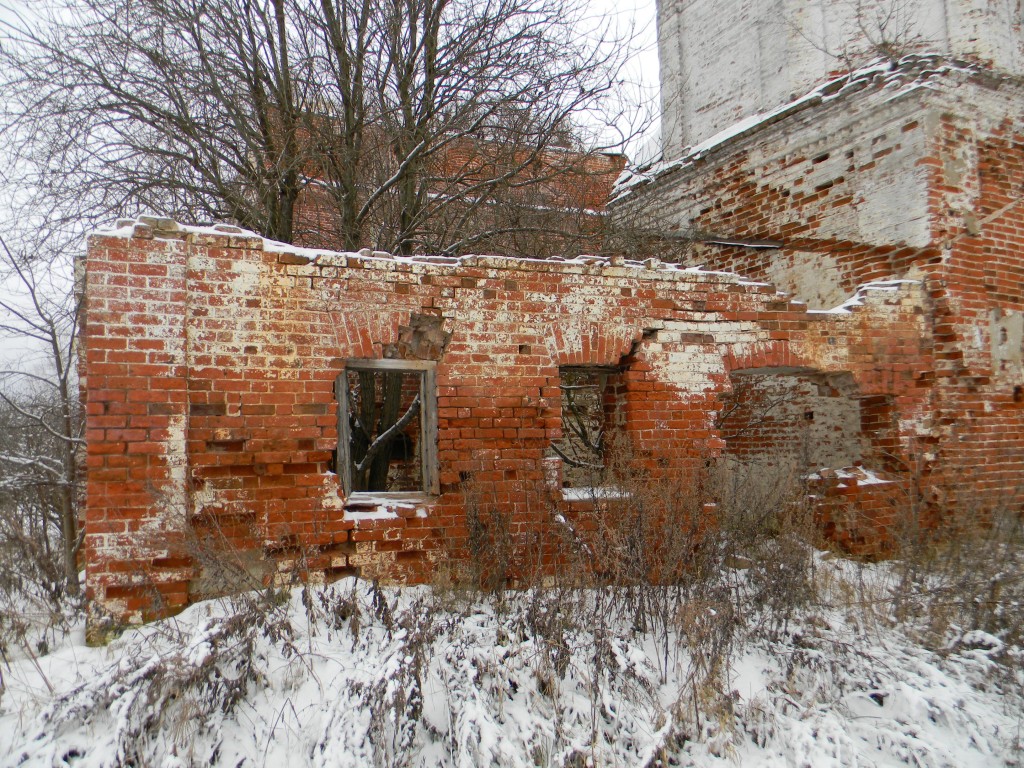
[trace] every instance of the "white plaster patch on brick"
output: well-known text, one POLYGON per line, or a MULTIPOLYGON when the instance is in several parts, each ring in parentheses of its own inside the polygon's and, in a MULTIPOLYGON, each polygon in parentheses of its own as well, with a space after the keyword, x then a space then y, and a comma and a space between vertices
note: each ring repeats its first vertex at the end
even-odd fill
POLYGON ((985 336, 989 329, 989 319, 987 315, 976 318, 975 312, 967 310, 967 299, 951 291, 946 297, 948 308, 952 316, 957 318, 955 325, 958 341, 936 343, 936 350, 942 352, 957 350, 962 354, 962 364, 967 370, 975 373, 990 372, 992 367, 992 354, 990 345, 985 336))
MULTIPOLYGON (((168 528, 164 527, 159 519, 150 519, 143 522, 141 526, 130 535, 119 534, 102 536, 103 545, 97 549, 110 559, 131 562, 137 560, 140 555, 157 558, 167 556, 168 552, 166 547, 156 546, 156 542, 166 541, 166 533, 182 529, 176 527, 168 528)), ((141 583, 145 577, 140 573, 127 575, 132 582, 141 583)))
POLYGON ((1019 379, 1024 361, 1024 313, 1016 311, 993 308, 989 311, 990 325, 989 333, 991 348, 993 372, 1006 378, 1019 379))
POLYGON ((326 511, 337 512, 344 511, 345 501, 341 494, 341 484, 336 474, 332 472, 329 472, 324 474, 322 484, 323 492, 321 496, 321 508, 326 511))
POLYGON ((1022 39, 1022 11, 1020 3, 1013 0, 961 0, 947 3, 947 26, 951 39, 951 48, 957 55, 991 62, 996 68, 1019 74, 1024 70, 1024 43, 1022 39))
MULTIPOLYGON (((913 448, 916 438, 928 438, 942 434, 944 431, 934 426, 932 415, 920 414, 916 416, 898 418, 897 422, 901 445, 909 449, 913 448)), ((922 459, 929 462, 935 460, 935 455, 930 453, 922 453, 922 459)))
POLYGON ((722 349, 729 346, 739 358, 749 353, 762 335, 755 323, 730 321, 706 322, 691 322, 667 321, 663 330, 658 332, 658 341, 670 350, 661 354, 666 362, 667 379, 678 384, 684 392, 699 394, 718 389, 721 385, 712 377, 717 374, 720 380, 725 371, 725 363, 722 349), (687 334, 712 334, 715 343, 690 343, 683 340, 687 334))
POLYGON ((258 295, 260 282, 262 278, 267 272, 260 263, 244 260, 234 260, 231 266, 232 277, 224 284, 227 289, 226 293, 231 296, 242 297, 258 295))
POLYGON ((856 197, 851 210, 855 213, 856 223, 851 233, 853 239, 874 244, 905 244, 918 248, 927 246, 931 237, 928 220, 927 173, 919 164, 927 151, 924 130, 902 131, 896 126, 890 125, 884 133, 876 133, 869 146, 864 148, 862 163, 853 182, 856 197), (888 153, 883 162, 871 162, 883 152, 888 153))
POLYGON ((168 418, 165 448, 166 454, 167 480, 165 485, 157 490, 166 498, 164 521, 172 530, 182 530, 187 523, 189 504, 188 494, 187 419, 183 413, 168 418))
POLYGON ((976 141, 978 134, 976 121, 970 118, 955 118, 948 114, 942 116, 948 121, 953 122, 962 133, 961 139, 951 148, 946 142, 939 147, 938 158, 942 165, 941 175, 942 181, 940 214, 932 221, 933 235, 937 237, 953 232, 970 231, 976 222, 974 213, 980 192, 980 184, 978 174, 976 141))
MULTIPOLYGON (((160 513, 160 519, 143 522, 138 531, 154 537, 164 530, 180 531, 186 523, 188 506, 187 489, 187 419, 184 414, 171 414, 166 425, 166 439, 163 445, 163 460, 165 471, 163 479, 151 489, 160 513)), ((187 364, 186 353, 187 348, 185 318, 180 304, 168 302, 165 306, 151 301, 145 303, 144 323, 135 322, 131 313, 126 316, 125 322, 130 325, 134 323, 133 331, 137 338, 159 340, 163 343, 160 353, 169 366, 183 366, 187 364)), ((163 249, 147 251, 147 260, 151 263, 167 265, 167 278, 159 278, 164 291, 168 290, 167 283, 183 285, 187 269, 187 245, 178 238, 168 242, 163 249)), ((116 231, 126 237, 131 237, 133 229, 122 227, 116 231)))
POLYGON ((687 275, 706 278, 710 282, 713 278, 722 282, 741 283, 748 285, 754 285, 754 283, 742 281, 740 276, 735 273, 731 272, 711 270, 701 266, 684 266, 680 265, 677 269, 687 275))
POLYGON ((831 254, 827 254, 799 251, 791 251, 782 258, 773 260, 766 271, 774 284, 805 301, 810 309, 818 309, 837 306, 847 297, 841 283, 839 268, 831 254))

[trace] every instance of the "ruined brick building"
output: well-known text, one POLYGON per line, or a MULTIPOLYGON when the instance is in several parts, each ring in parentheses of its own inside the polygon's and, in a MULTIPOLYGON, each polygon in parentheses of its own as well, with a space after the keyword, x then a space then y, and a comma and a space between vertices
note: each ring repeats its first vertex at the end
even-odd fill
POLYGON ((666 136, 663 160, 622 180, 614 214, 693 239, 692 264, 666 264, 644 256, 539 260, 481 256, 447 257, 313 251, 277 244, 228 226, 186 227, 159 218, 133 221, 91 236, 85 266, 81 364, 88 432, 85 543, 88 590, 97 609, 125 621, 181 606, 210 589, 187 541, 215 537, 232 545, 245 565, 301 559, 307 573, 429 580, 441 556, 467 539, 465 485, 483 484, 518 536, 553 524, 523 497, 540 488, 565 512, 588 500, 566 417, 605 420, 651 478, 690 472, 717 458, 797 466, 825 502, 823 516, 835 538, 854 550, 871 551, 911 498, 937 507, 967 496, 981 509, 1016 503, 1024 453, 1024 204, 1024 140, 1020 9, 1008 0, 975 14, 966 0, 918 0, 943 12, 944 26, 901 29, 901 43, 939 51, 837 72, 845 61, 823 53, 849 31, 850 19, 829 14, 838 3, 675 0, 660 7, 666 136), (785 18, 786 35, 770 26, 785 18))
POLYGON ((715 2, 681 0, 660 3, 664 156, 623 179, 613 205, 618 215, 663 233, 692 239, 686 262, 767 281, 806 303, 810 312, 843 312, 846 300, 862 286, 913 286, 921 300, 914 310, 924 325, 919 360, 890 370, 884 390, 859 392, 862 437, 869 441, 872 465, 896 478, 911 476, 937 504, 968 498, 981 508, 1017 503, 1020 496, 1024 386, 1024 9, 1018 1, 915 0, 904 2, 715 2))

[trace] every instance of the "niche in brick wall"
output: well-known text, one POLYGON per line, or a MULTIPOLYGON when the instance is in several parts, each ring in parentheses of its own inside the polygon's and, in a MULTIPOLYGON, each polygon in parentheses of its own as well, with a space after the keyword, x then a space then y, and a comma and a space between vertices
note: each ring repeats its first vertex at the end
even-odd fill
POLYGON ((861 422, 863 435, 870 444, 873 459, 884 470, 898 473, 906 469, 906 464, 900 457, 901 453, 895 403, 893 395, 868 395, 861 398, 861 422))
POLYGON ((732 390, 721 397, 722 407, 715 423, 725 443, 725 456, 733 462, 796 477, 823 468, 837 468, 850 466, 863 459, 861 403, 853 376, 848 373, 825 373, 805 368, 765 368, 735 371, 730 374, 732 390))

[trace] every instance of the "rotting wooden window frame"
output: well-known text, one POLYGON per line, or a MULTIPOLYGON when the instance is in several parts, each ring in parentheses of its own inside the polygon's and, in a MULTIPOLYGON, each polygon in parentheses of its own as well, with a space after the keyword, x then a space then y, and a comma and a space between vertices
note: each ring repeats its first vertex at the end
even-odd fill
POLYGON ((430 361, 395 359, 348 359, 334 382, 337 402, 337 425, 338 441, 336 459, 336 468, 346 498, 358 498, 362 496, 401 498, 439 494, 439 479, 437 455, 437 434, 438 430, 437 407, 436 362, 430 361), (349 392, 347 376, 350 371, 388 371, 419 375, 421 489, 417 491, 352 491, 352 480, 351 432, 349 418, 349 392))

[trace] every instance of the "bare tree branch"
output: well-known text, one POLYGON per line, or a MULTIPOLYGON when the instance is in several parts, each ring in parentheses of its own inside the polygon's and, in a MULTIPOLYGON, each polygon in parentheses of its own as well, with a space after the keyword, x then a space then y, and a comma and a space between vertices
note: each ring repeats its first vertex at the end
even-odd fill
POLYGON ((617 145, 582 142, 579 115, 600 113, 619 99, 620 71, 630 44, 604 30, 585 36, 579 29, 588 7, 583 0, 410 0, 386 4, 371 0, 254 0, 242 3, 209 3, 204 0, 60 0, 50 9, 8 22, 6 44, 0 47, 0 82, 9 96, 5 126, 22 161, 32 164, 48 192, 93 215, 131 215, 150 208, 185 220, 228 218, 276 240, 313 239, 325 247, 452 252, 483 243, 493 250, 525 250, 518 242, 535 242, 538 255, 581 247, 580 222, 592 238, 595 222, 577 218, 579 205, 551 192, 566 173, 582 180, 596 171, 551 163, 552 151, 588 149, 595 157, 617 145), (532 196, 562 210, 562 216, 536 217, 522 230, 520 201, 532 196))
POLYGON ((401 433, 409 424, 419 411, 420 407, 420 399, 417 395, 403 416, 375 439, 369 446, 361 461, 354 465, 357 472, 364 472, 369 468, 380 451, 401 433))

